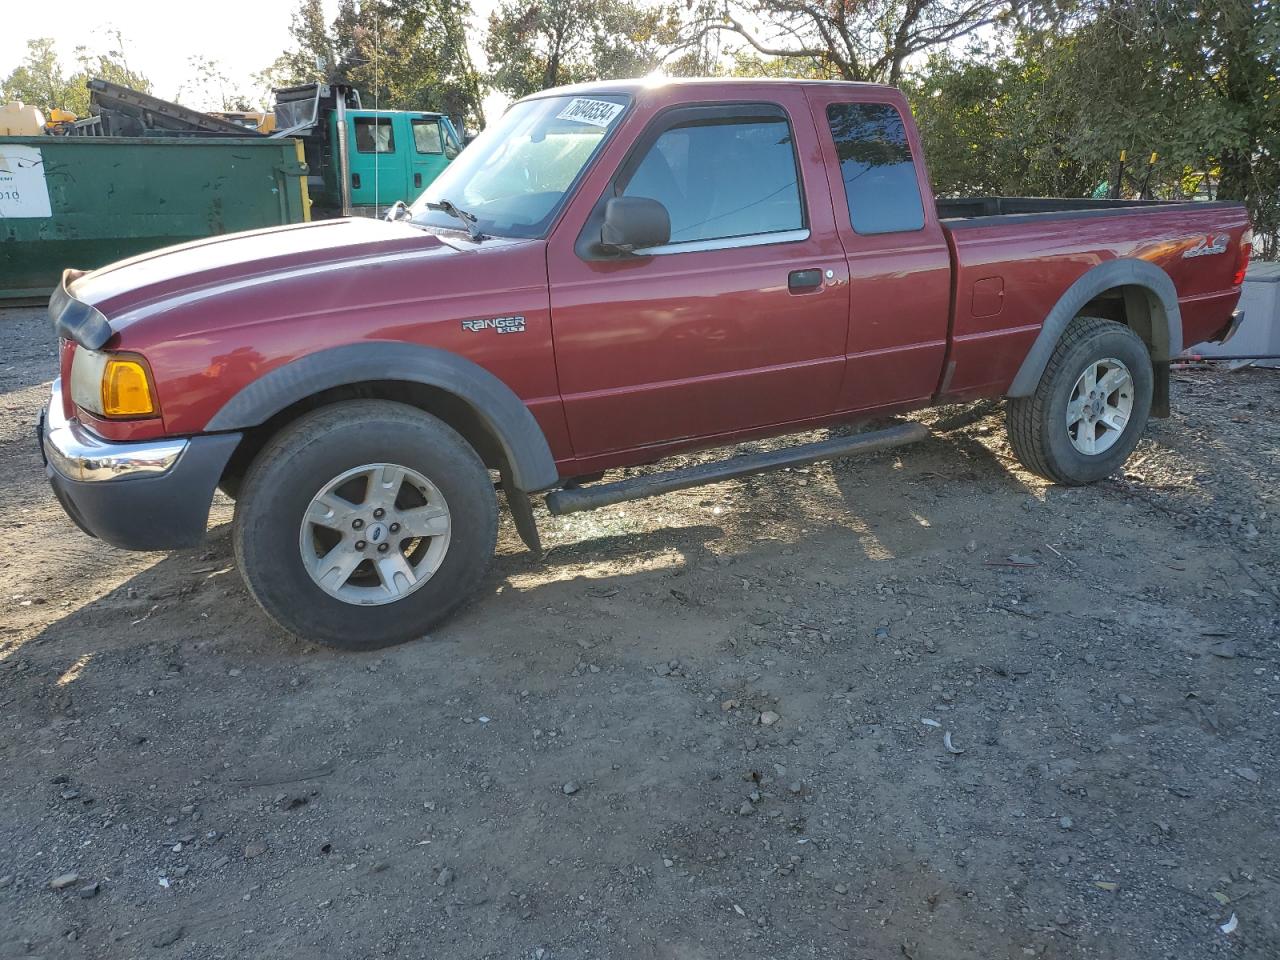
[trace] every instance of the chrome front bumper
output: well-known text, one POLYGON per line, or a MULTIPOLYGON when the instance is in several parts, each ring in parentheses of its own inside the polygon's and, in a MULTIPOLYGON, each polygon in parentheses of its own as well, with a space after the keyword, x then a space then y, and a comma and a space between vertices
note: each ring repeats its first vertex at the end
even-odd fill
POLYGON ((85 532, 115 546, 135 550, 156 550, 192 546, 205 534, 212 495, 242 435, 237 432, 129 443, 114 443, 103 440, 63 413, 61 385, 55 380, 49 405, 37 423, 38 442, 46 463, 45 471, 54 493, 70 518, 85 532))
POLYGON ((51 399, 45 415, 42 432, 42 446, 46 460, 59 474, 70 480, 88 482, 132 479, 162 475, 170 471, 188 449, 189 441, 183 438, 129 443, 112 443, 97 437, 76 421, 68 420, 64 414, 60 380, 54 380, 51 399))

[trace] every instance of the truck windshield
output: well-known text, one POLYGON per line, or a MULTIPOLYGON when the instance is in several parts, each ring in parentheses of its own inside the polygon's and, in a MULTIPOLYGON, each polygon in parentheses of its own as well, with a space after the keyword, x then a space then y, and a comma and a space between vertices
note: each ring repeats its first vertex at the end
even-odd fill
POLYGON ((628 100, 617 95, 595 95, 588 97, 566 96, 531 100, 514 105, 460 154, 428 187, 410 208, 413 221, 423 225, 457 229, 459 220, 429 205, 446 201, 474 216, 482 234, 506 237, 529 238, 544 236, 574 182, 620 119, 628 100))

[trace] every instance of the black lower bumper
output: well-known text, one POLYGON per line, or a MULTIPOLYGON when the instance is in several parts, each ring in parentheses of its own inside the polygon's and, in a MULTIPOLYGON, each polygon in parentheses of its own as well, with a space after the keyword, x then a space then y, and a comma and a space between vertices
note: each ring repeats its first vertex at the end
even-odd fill
MULTIPOLYGON (((132 550, 161 550, 189 546, 199 542, 206 531, 211 501, 222 472, 240 438, 240 434, 221 434, 191 438, 178 460, 163 474, 112 479, 78 480, 65 476, 52 463, 46 462, 46 474, 63 509, 83 531, 114 546, 132 550)), ((43 451, 45 426, 43 416, 38 428, 43 451)))

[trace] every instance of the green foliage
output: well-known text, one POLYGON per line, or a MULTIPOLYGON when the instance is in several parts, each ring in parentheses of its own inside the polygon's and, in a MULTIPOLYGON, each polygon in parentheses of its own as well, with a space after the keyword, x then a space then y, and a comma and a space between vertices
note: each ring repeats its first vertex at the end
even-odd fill
POLYGON ((1250 207, 1260 256, 1280 257, 1280 8, 1273 0, 1220 0, 1212 5, 1190 0, 1083 0, 1049 12, 1052 16, 1001 31, 995 43, 970 50, 965 56, 934 55, 909 80, 909 92, 921 126, 936 187, 943 194, 980 193, 1086 196, 1102 181, 1112 179, 1122 150, 1129 156, 1121 193, 1173 199, 1200 197, 1244 200, 1250 207))
POLYGON ((293 46, 256 77, 265 89, 312 82, 347 83, 357 87, 367 108, 439 111, 476 126, 483 125, 481 83, 467 50, 467 20, 471 12, 469 4, 453 0, 341 0, 333 22, 326 21, 323 0, 302 0, 290 28, 293 46))
POLYGON ((904 84, 920 127, 936 192, 940 195, 988 194, 1046 196, 1087 196, 1107 174, 1107 164, 1099 158, 1081 154, 1078 133, 1071 122, 1080 105, 1074 95, 1048 95, 1049 80, 1042 51, 1032 38, 1017 39, 1004 34, 988 45, 971 47, 963 59, 946 53, 935 54, 904 84))
POLYGON ((626 0, 506 0, 490 17, 485 46, 494 88, 516 98, 550 87, 582 81, 643 76, 661 65, 664 53, 676 43, 680 21, 673 10, 626 0))
POLYGON ((124 52, 124 41, 119 31, 111 31, 106 35, 114 41, 114 47, 104 52, 93 52, 82 46, 75 49, 74 54, 78 69, 69 75, 64 73, 53 38, 39 38, 27 41, 27 56, 0 84, 0 99, 5 101, 18 100, 38 107, 47 114, 52 109, 68 110, 82 118, 89 113, 89 93, 86 86, 87 79, 99 78, 145 92, 150 92, 151 86, 147 78, 129 67, 124 52))

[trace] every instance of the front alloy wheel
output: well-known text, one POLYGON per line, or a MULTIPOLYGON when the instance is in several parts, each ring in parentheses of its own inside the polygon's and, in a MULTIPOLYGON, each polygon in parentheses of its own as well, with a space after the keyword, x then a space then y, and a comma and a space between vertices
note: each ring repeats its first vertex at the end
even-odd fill
POLYGON ((315 584, 331 596, 350 604, 373 605, 396 602, 423 586, 440 567, 449 548, 451 517, 449 507, 439 489, 419 472, 395 463, 365 464, 343 472, 323 486, 312 499, 303 516, 298 544, 304 565, 315 584))
POLYGON ((498 510, 491 476, 475 450, 451 427, 419 409, 391 401, 353 400, 324 407, 300 417, 264 446, 248 469, 236 507, 233 538, 238 565, 249 592, 271 618, 295 636, 347 649, 375 649, 419 637, 463 603, 483 579, 494 552, 498 510))

